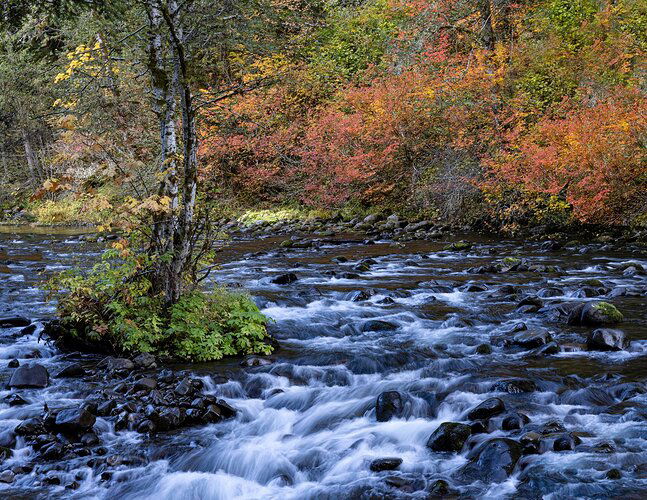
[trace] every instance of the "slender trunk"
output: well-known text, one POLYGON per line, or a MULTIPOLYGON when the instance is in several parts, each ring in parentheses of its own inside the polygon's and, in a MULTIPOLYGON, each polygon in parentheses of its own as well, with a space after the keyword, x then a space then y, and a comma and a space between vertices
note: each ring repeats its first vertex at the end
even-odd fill
POLYGON ((30 132, 23 128, 22 135, 24 148, 26 160, 28 165, 30 179, 31 185, 36 185, 38 181, 37 177, 39 169, 39 164, 38 157, 34 149, 32 141, 32 136, 30 132))
POLYGON ((512 39, 512 35, 511 4, 510 0, 494 0, 493 3, 495 10, 495 37, 497 42, 505 42, 512 39))
POLYGON ((494 48, 495 37, 492 25, 492 18, 490 4, 490 0, 478 0, 477 6, 480 16, 481 26, 480 35, 481 41, 484 47, 490 50, 494 48))

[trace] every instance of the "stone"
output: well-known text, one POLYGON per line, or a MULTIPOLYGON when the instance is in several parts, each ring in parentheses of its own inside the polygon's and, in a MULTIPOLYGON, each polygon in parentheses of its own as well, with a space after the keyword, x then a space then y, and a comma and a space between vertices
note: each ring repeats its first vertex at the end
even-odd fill
POLYGON ((376 401, 376 419, 380 422, 384 422, 388 421, 392 418, 398 418, 402 416, 404 409, 404 402, 401 394, 396 391, 388 391, 380 394, 376 401))
POLYGON ((488 355, 492 353, 492 347, 488 344, 480 344, 476 349, 476 353, 482 355, 488 355))
POLYGON ((255 356, 251 356, 240 362, 240 366, 247 367, 254 367, 272 365, 272 360, 255 356))
POLYGON ((153 369, 157 368, 157 364, 155 356, 149 353, 141 353, 133 359, 133 362, 136 367, 142 369, 153 369))
POLYGON ((601 301, 594 301, 578 305, 571 310, 567 320, 569 325, 596 326, 602 326, 616 324, 623 321, 624 318, 621 312, 613 305, 607 302, 601 301))
POLYGON ((375 332, 391 331, 396 330, 399 326, 396 324, 391 322, 380 320, 369 320, 362 324, 361 329, 362 332, 377 331, 375 332))
POLYGON ((27 404, 29 404, 29 402, 23 398, 18 394, 11 394, 5 398, 5 400, 10 407, 21 406, 27 404))
POLYGON ((135 389, 138 390, 150 391, 154 390, 157 386, 157 382, 155 379, 149 378, 143 378, 138 380, 137 380, 135 384, 135 389))
POLYGON ((512 473, 516 465, 522 454, 522 446, 517 442, 511 439, 505 438, 496 438, 488 441, 473 450, 468 455, 469 463, 465 465, 461 471, 462 475, 472 479, 477 479, 489 483, 499 483, 505 481, 512 473))
POLYGON ((487 419, 505 412, 505 403, 499 398, 489 398, 484 401, 468 412, 467 417, 470 420, 476 420, 487 419))
POLYGON ((556 420, 551 420, 542 425, 538 430, 539 433, 543 435, 547 435, 549 434, 565 432, 566 430, 562 423, 556 420))
POLYGON ((83 408, 63 409, 56 416, 54 426, 57 430, 73 434, 81 434, 91 430, 96 421, 96 417, 83 408))
POLYGON ((16 316, 11 317, 4 317, 0 318, 0 328, 4 328, 25 327, 31 324, 30 320, 24 317, 16 316))
POLYGON ((15 480, 15 475, 12 471, 8 470, 6 470, 0 473, 0 483, 10 484, 14 482, 15 480))
POLYGON ((575 446, 581 442, 579 438, 571 433, 564 433, 555 439, 553 443, 553 450, 557 452, 564 451, 569 451, 574 450, 575 446))
POLYGON ((528 432, 521 437, 519 441, 522 447, 522 455, 528 455, 539 454, 541 450, 541 435, 535 432, 528 432))
POLYGON ((444 422, 432 433, 427 442, 427 447, 436 452, 460 452, 465 442, 470 436, 472 432, 470 426, 466 424, 451 422, 444 422))
POLYGON ((55 376, 55 378, 70 378, 81 377, 87 374, 81 365, 77 363, 68 366, 64 368, 59 372, 55 376))
POLYGON ((33 417, 28 419, 24 420, 13 429, 16 435, 23 436, 34 436, 45 433, 45 430, 42 419, 35 417, 33 417))
POLYGON ((502 430, 509 431, 518 430, 524 427, 530 420, 528 416, 522 413, 515 412, 504 416, 501 426, 502 430))
POLYGON ((605 475, 606 478, 610 480, 618 480, 622 478, 622 474, 620 470, 613 468, 615 469, 610 469, 605 475))
POLYGON ((397 469, 401 465, 403 461, 401 458, 393 457, 389 457, 387 458, 383 458, 377 459, 372 461, 370 465, 370 470, 374 472, 378 472, 397 469))
POLYGON ((288 273, 277 276, 270 281, 275 284, 282 285, 287 285, 297 281, 298 279, 297 275, 293 273, 288 273))
POLYGON ((106 368, 109 373, 114 374, 124 374, 129 372, 135 368, 134 363, 130 360, 126 358, 121 358, 107 357, 98 363, 97 368, 106 368))
POLYGON ((505 392, 513 394, 533 392, 537 390, 537 386, 532 380, 524 379, 509 379, 497 382, 492 386, 491 390, 496 391, 505 392))
POLYGON ((618 351, 626 349, 629 345, 629 341, 627 340, 623 331, 615 329, 599 328, 588 334, 586 344, 588 350, 603 351, 618 351))
POLYGON ((519 346, 528 349, 536 348, 546 344, 552 340, 552 337, 548 331, 543 329, 535 329, 521 332, 515 335, 510 342, 513 345, 519 346))
POLYGON ((31 335, 37 330, 37 325, 35 324, 29 324, 31 325, 25 327, 20 330, 19 334, 20 336, 31 335))
POLYGON ((16 368, 20 366, 20 364, 18 360, 16 359, 12 359, 7 365, 8 368, 16 368))
POLYGON ((13 373, 10 379, 8 386, 18 388, 42 388, 47 387, 49 380, 49 373, 45 367, 37 363, 28 363, 17 368, 13 373))

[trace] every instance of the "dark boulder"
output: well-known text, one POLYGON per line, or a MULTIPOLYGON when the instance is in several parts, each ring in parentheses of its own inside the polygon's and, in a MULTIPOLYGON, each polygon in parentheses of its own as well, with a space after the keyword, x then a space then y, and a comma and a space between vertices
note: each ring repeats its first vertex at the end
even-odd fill
POLYGON ((572 325, 595 326, 601 326, 615 324, 624 320, 622 313, 613 305, 607 302, 599 301, 595 301, 579 304, 571 310, 568 319, 568 324, 572 325))
POLYGON ((136 367, 142 369, 153 369, 157 368, 157 364, 155 356, 149 353, 141 353, 133 359, 133 362, 136 367))
POLYGON ((553 341, 548 343, 530 351, 524 356, 527 358, 540 358, 551 355, 557 354, 561 351, 560 346, 555 342, 553 341))
POLYGON ((499 398, 489 398, 484 401, 468 412, 467 417, 470 420, 476 420, 487 419, 505 412, 506 408, 504 402, 499 398))
POLYGON ((272 283, 280 285, 287 285, 297 281, 298 279, 297 275, 293 273, 286 273, 276 277, 271 280, 272 283))
POLYGON ((47 386, 49 382, 49 373, 45 367, 36 363, 28 363, 17 368, 13 373, 9 382, 8 386, 18 388, 43 388, 47 386))
POLYGON ((588 335, 586 343, 588 350, 603 351, 618 351, 626 349, 629 345, 629 341, 626 339, 625 334, 621 330, 601 328, 595 330, 588 335))
POLYGON ((157 386, 157 382, 155 379, 149 378, 143 378, 136 381, 135 386, 135 390, 151 391, 155 389, 157 386))
POLYGON ((522 447, 522 455, 529 455, 540 454, 541 450, 541 435, 535 432, 528 432, 521 437, 519 441, 522 447))
POLYGON ((480 344, 476 349, 475 353, 482 355, 488 355, 492 353, 492 347, 488 344, 480 344))
POLYGON ((392 418, 397 418, 403 415, 404 409, 404 401, 402 395, 396 391, 388 391, 380 394, 377 399, 376 404, 376 417, 377 421, 382 422, 388 421, 392 418))
POLYGON ((518 461, 522 454, 522 446, 517 442, 513 440, 505 438, 495 438, 484 443, 480 446, 476 448, 468 455, 469 463, 464 466, 461 472, 463 476, 473 480, 480 480, 484 482, 501 482, 506 480, 512 473, 518 461))
POLYGON ((452 422, 444 422, 432 433, 427 442, 427 447, 436 452, 460 452, 465 442, 472 433, 470 425, 452 422))
POLYGON ((121 358, 107 357, 100 361, 97 365, 98 368, 105 368, 112 375, 121 375, 126 374, 135 368, 134 363, 130 360, 126 358, 121 358))
POLYGON ((546 344, 553 340, 548 331, 543 329, 536 329, 521 332, 515 335, 509 343, 518 346, 528 349, 536 348, 546 344))
POLYGON ((397 329, 399 325, 387 321, 379 320, 369 320, 362 324, 361 329, 362 332, 377 331, 377 332, 386 331, 392 331, 397 329))
POLYGON ((20 364, 18 360, 16 359, 12 359, 7 365, 8 368, 16 368, 20 366, 20 364))
POLYGON ((64 368, 59 372, 55 376, 55 378, 70 378, 81 377, 85 375, 86 373, 82 366, 77 363, 68 366, 64 368))
POLYGON ((33 417, 25 420, 18 424, 14 429, 15 434, 21 436, 36 436, 42 434, 46 432, 43 422, 40 418, 33 417))
POLYGON ((504 416, 501 425, 502 430, 509 431, 522 429, 526 424, 530 422, 529 417, 522 413, 517 412, 513 412, 504 416))
POLYGON ((56 416, 54 424, 54 428, 59 431, 74 434, 82 434, 91 430, 96 421, 96 417, 84 408, 62 409, 56 416))
POLYGON ((374 472, 378 472, 397 469, 401 465, 403 461, 401 458, 395 457, 390 457, 386 458, 382 458, 374 460, 370 464, 370 470, 374 472))
POLYGON ((497 391, 510 393, 514 394, 518 393, 522 393, 533 392, 537 390, 537 386, 532 380, 524 379, 509 379, 507 380, 503 380, 496 383, 492 386, 492 391, 497 391))
POLYGON ((565 432, 566 430, 562 423, 556 420, 551 420, 542 425, 538 430, 539 433, 543 435, 547 435, 549 434, 565 432))
POLYGON ((0 318, 0 328, 4 328, 23 327, 29 326, 32 322, 30 320, 24 317, 15 316, 13 317, 4 317, 0 318))
POLYGON ((581 443, 581 439, 571 433, 564 433, 555 439, 553 443, 553 450, 557 452, 562 451, 569 451, 574 450, 575 446, 581 443))
POLYGON ((31 325, 25 327, 20 330, 19 335, 21 336, 30 335, 34 333, 37 329, 37 324, 29 324, 31 325))

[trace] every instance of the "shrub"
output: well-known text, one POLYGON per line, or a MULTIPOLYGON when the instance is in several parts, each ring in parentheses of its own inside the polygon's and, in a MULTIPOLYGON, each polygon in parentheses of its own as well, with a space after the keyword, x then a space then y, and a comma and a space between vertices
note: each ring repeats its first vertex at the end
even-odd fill
POLYGON ((152 285, 147 276, 148 258, 144 256, 118 258, 115 250, 105 252, 101 262, 85 273, 78 270, 65 271, 51 278, 47 284, 50 295, 58 301, 57 307, 60 320, 59 334, 61 342, 75 347, 121 354, 146 352, 177 360, 190 361, 210 361, 241 354, 269 354, 272 350, 266 327, 268 320, 246 294, 218 288, 208 293, 198 290, 187 291, 178 302, 168 307, 161 296, 152 293, 152 285))

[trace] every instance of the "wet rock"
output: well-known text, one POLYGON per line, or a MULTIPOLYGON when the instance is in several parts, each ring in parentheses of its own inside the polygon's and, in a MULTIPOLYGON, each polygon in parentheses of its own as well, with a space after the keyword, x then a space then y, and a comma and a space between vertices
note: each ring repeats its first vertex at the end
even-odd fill
POLYGON ((126 358, 120 358, 108 357, 100 361, 97 365, 98 368, 105 368, 112 375, 119 375, 126 374, 134 369, 135 367, 134 363, 130 360, 126 358))
POLYGON ((476 353, 482 355, 488 355, 492 353, 492 347, 488 344, 480 344, 476 349, 476 353))
POLYGON ((10 368, 16 368, 20 366, 20 364, 18 360, 17 359, 13 359, 8 363, 7 367, 10 368))
POLYGON ((484 401, 468 412, 467 417, 470 420, 476 420, 487 419, 505 412, 506 408, 504 402, 499 398, 489 398, 484 401))
POLYGON ((461 241, 453 243, 452 243, 444 247, 443 250, 448 251, 465 251, 470 250, 473 246, 473 244, 465 241, 461 241))
POLYGON ((222 399, 218 399, 216 403, 220 410, 222 415, 226 419, 235 417, 238 411, 228 403, 222 399))
POLYGON ((519 441, 522 447, 522 455, 528 455, 539 454, 541 450, 541 435, 535 432, 528 432, 521 437, 519 441))
POLYGON ((551 355, 557 354, 561 351, 560 346, 555 342, 553 341, 532 350, 525 355, 526 358, 540 358, 551 355))
POLYGON ((563 296, 564 294, 563 290, 560 289, 556 287, 546 287, 548 288, 544 288, 540 289, 537 293, 537 296, 541 298, 547 298, 559 296, 563 296))
POLYGON ((361 331, 364 332, 375 331, 379 332, 386 331, 392 331, 397 329, 399 325, 387 321, 379 320, 369 320, 362 324, 361 331))
POLYGON ((61 479, 56 473, 50 472, 43 478, 42 482, 45 484, 54 485, 60 485, 61 483, 61 479))
POLYGON ((20 330, 19 335, 20 336, 32 335, 37 329, 38 325, 36 324, 32 324, 30 325, 25 327, 20 330))
POLYGON ((155 356, 149 353, 141 353, 133 359, 134 365, 138 368, 148 370, 157 368, 157 364, 155 356))
POLYGON ((16 316, 11 317, 4 317, 0 318, 0 328, 4 328, 25 327, 31 324, 30 320, 24 317, 16 316))
POLYGON ((13 483, 15 480, 15 475, 12 471, 8 470, 6 470, 0 473, 0 483, 9 484, 13 483))
POLYGON ((548 331, 543 329, 538 329, 534 330, 530 330, 521 332, 515 335, 509 343, 513 345, 519 346, 527 349, 531 349, 539 347, 551 341, 552 337, 548 331))
POLYGON ((376 404, 376 417, 377 421, 382 422, 388 421, 392 418, 398 418, 403 415, 404 407, 404 403, 402 395, 396 391, 388 391, 380 394, 377 399, 376 404))
POLYGON ((545 435, 565 432, 566 430, 562 423, 556 420, 552 420, 539 427, 538 431, 540 434, 545 435))
POLYGON ((30 403, 24 399, 18 394, 11 394, 5 398, 5 402, 11 407, 20 406, 25 405, 30 403))
POLYGON ((55 375, 55 378, 70 378, 81 377, 87 374, 81 365, 77 363, 68 366, 62 369, 59 373, 55 375))
POLYGON ((429 498, 435 498, 439 497, 441 498, 445 498, 449 495, 453 495, 454 493, 450 488, 449 484, 447 481, 439 479, 432 483, 428 490, 429 498))
POLYGON ((42 388, 47 387, 49 380, 49 373, 45 367, 37 363, 28 363, 17 368, 13 373, 9 382, 8 386, 18 388, 42 388))
POLYGON ((427 442, 427 447, 436 452, 460 452, 465 442, 472 433, 470 425, 452 422, 444 422, 432 433, 427 442))
POLYGON ((502 430, 509 431, 522 429, 530 420, 528 416, 522 413, 516 412, 504 416, 501 425, 502 430))
POLYGON ((508 392, 513 394, 520 393, 533 392, 537 390, 537 386, 532 380, 524 379, 509 379, 496 382, 492 387, 492 391, 508 392))
POLYGON ((355 291, 350 293, 347 297, 347 300, 354 302, 360 302, 369 300, 372 296, 376 295, 377 291, 369 288, 369 289, 355 291))
POLYGON ((572 325, 595 326, 601 326, 615 324, 623 321, 623 315, 615 306, 607 302, 594 302, 588 302, 583 304, 579 304, 572 309, 568 317, 568 324, 572 325))
POLYGON ((96 417, 83 408, 77 408, 73 409, 65 409, 58 412, 55 419, 54 428, 59 431, 74 434, 81 434, 91 430, 96 421, 96 417))
POLYGON ((97 416, 107 416, 111 415, 112 411, 116 408, 117 404, 115 400, 108 400, 98 404, 96 412, 97 416))
POLYGON ((558 437, 557 437, 553 443, 553 450, 557 452, 564 451, 569 451, 574 450, 575 446, 581 442, 579 438, 571 433, 565 433, 558 437))
POLYGON ((489 420, 476 420, 470 424, 471 434, 480 434, 489 433, 489 420))
POLYGON ((275 284, 282 285, 287 285, 297 281, 298 279, 297 275, 293 273, 288 273, 277 276, 270 281, 275 284))
POLYGON ((10 448, 2 446, 0 446, 0 463, 9 458, 12 456, 12 452, 10 448))
POLYGON ((135 386, 134 386, 136 390, 150 391, 154 390, 157 386, 157 382, 155 379, 149 378, 143 378, 136 381, 135 386))
POLYGON ((606 478, 610 480, 618 480, 622 478, 622 474, 620 470, 613 468, 615 469, 610 469, 605 475, 606 478))
POLYGON ((14 431, 16 435, 23 436, 34 436, 45 433, 45 428, 43 422, 40 418, 34 417, 23 421, 15 427, 14 431))
POLYGON ((172 430, 178 428, 182 423, 182 414, 179 408, 175 407, 165 408, 160 411, 155 423, 158 429, 163 431, 172 430))
POLYGON ((370 470, 374 472, 378 472, 397 469, 401 465, 403 461, 401 458, 395 457, 390 457, 386 458, 382 458, 374 460, 370 464, 370 470))
POLYGON ((618 351, 626 349, 629 345, 629 341, 626 339, 625 334, 621 330, 601 328, 595 330, 588 335, 586 343, 588 349, 598 351, 618 351))
POLYGON ((65 453, 65 447, 60 443, 54 442, 41 448, 39 453, 41 458, 48 460, 57 460, 61 458, 65 453))
POLYGON ((195 388, 192 383, 191 379, 185 378, 174 387, 174 392, 180 396, 189 396, 195 393, 195 388))
POLYGON ((598 443, 592 447, 593 451, 593 452, 601 454, 611 454, 616 452, 616 449, 613 443, 607 442, 601 442, 603 443, 598 443))
POLYGON ((465 465, 461 471, 462 475, 471 479, 477 479, 487 482, 501 482, 506 480, 512 473, 518 461, 522 454, 522 446, 517 442, 513 440, 505 438, 496 438, 486 442, 468 454, 469 463, 465 465))
POLYGON ((241 360, 240 366, 246 367, 250 367, 267 366, 272 364, 272 360, 255 356, 249 357, 242 361, 241 360))
POLYGON ((94 446, 98 444, 99 444, 100 440, 96 433, 92 432, 88 432, 88 433, 83 434, 80 439, 80 441, 83 445, 88 446, 94 446))

